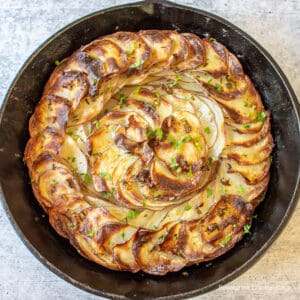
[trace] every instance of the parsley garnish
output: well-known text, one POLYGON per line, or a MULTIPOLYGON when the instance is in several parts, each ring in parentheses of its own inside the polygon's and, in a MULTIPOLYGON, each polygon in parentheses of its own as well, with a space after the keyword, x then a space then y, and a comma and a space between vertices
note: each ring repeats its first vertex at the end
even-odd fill
POLYGON ((225 245, 230 241, 232 235, 230 234, 226 235, 225 237, 219 244, 222 248, 226 246, 225 245))
POLYGON ((216 42, 217 41, 216 38, 211 37, 210 40, 211 41, 216 42))
POLYGON ((263 112, 259 112, 257 115, 256 121, 259 122, 263 122, 265 120, 266 116, 265 112, 261 111, 263 112))
POLYGON ((218 93, 221 93, 222 92, 222 88, 221 84, 218 83, 217 82, 215 87, 218 93))
POLYGON ((138 212, 135 210, 130 210, 127 216, 126 217, 127 220, 130 220, 134 218, 138 215, 138 212))
POLYGON ((209 85, 211 83, 213 79, 211 77, 207 82, 209 85))
POLYGON ((211 197, 213 194, 212 190, 209 188, 207 188, 207 197, 211 197))
POLYGON ((163 132, 161 128, 157 128, 155 129, 151 129, 151 130, 147 132, 146 136, 149 138, 153 136, 155 136, 157 140, 161 141, 163 137, 163 132))
POLYGON ((56 61, 54 62, 56 66, 60 65, 62 63, 58 60, 54 60, 56 61))
POLYGON ((83 175, 83 179, 86 184, 91 184, 92 182, 92 180, 89 174, 88 173, 84 173, 83 175))
POLYGON ((243 194, 245 191, 244 187, 241 185, 239 185, 238 189, 238 193, 241 194, 243 194))
POLYGON ((174 170, 178 168, 179 166, 177 162, 176 158, 172 158, 170 159, 171 163, 171 168, 174 170))
POLYGON ((247 129, 251 127, 250 126, 249 124, 245 124, 244 123, 243 128, 247 129))
POLYGON ((122 239, 125 240, 125 233, 123 231, 121 234, 122 239))
POLYGON ((176 75, 174 80, 166 85, 168 85, 168 87, 174 87, 178 82, 181 78, 180 76, 176 75))
POLYGON ((100 176, 106 179, 107 180, 111 180, 111 175, 109 173, 101 172, 100 171, 100 176))
POLYGON ((192 208, 190 204, 186 204, 184 208, 185 211, 187 211, 191 209, 192 208))
POLYGON ((102 193, 104 198, 108 199, 111 198, 112 194, 110 192, 106 192, 106 191, 102 193))
POLYGON ((251 234, 251 230, 250 232, 251 225, 250 224, 246 224, 245 226, 244 224, 243 230, 244 228, 244 233, 247 234, 251 234))
POLYGON ((88 237, 93 237, 94 233, 92 230, 88 230, 86 234, 87 234, 88 237))
POLYGON ((210 127, 206 127, 204 130, 206 134, 211 134, 211 130, 210 127))
POLYGON ((171 136, 169 135, 167 135, 167 140, 173 144, 174 149, 180 149, 183 143, 188 142, 192 140, 192 137, 190 136, 189 135, 178 140, 178 141, 171 136))
POLYGON ((119 105, 123 105, 125 101, 125 95, 124 94, 120 94, 119 99, 118 103, 119 101, 119 105))
POLYGON ((139 60, 141 61, 138 61, 129 66, 130 69, 134 69, 140 67, 142 64, 143 66, 144 60, 139 60))
POLYGON ((189 167, 188 175, 190 178, 193 174, 193 171, 192 166, 189 167))
POLYGON ((93 81, 93 85, 96 85, 97 83, 97 78, 94 78, 93 81))
POLYGON ((134 91, 133 89, 133 94, 138 94, 140 90, 141 86, 136 86, 138 87, 135 87, 134 91))

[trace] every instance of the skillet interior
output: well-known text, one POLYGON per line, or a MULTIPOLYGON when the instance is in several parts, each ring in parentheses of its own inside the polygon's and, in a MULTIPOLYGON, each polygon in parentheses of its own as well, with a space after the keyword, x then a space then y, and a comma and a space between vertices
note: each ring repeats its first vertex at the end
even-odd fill
POLYGON ((5 201, 4 205, 22 239, 35 255, 53 271, 74 284, 91 292, 106 296, 147 298, 166 297, 184 297, 202 293, 234 278, 253 263, 259 255, 263 253, 277 235, 290 215, 298 197, 297 188, 299 179, 300 151, 299 117, 295 96, 285 78, 277 66, 262 49, 245 34, 223 20, 204 12, 186 8, 165 2, 160 4, 152 1, 145 4, 132 4, 96 13, 86 17, 68 26, 49 40, 29 59, 20 72, 8 93, 2 113, 0 132, 1 149, 0 154, 0 179, 5 201), (185 269, 190 275, 172 274, 159 278, 141 273, 135 274, 110 271, 81 258, 68 242, 57 235, 48 223, 47 218, 41 218, 43 213, 32 194, 26 169, 22 162, 22 155, 28 136, 28 120, 42 92, 42 88, 54 67, 54 61, 68 56, 76 49, 99 36, 119 30, 134 30, 151 28, 166 29, 178 28, 182 31, 190 31, 202 36, 208 32, 238 56, 245 70, 250 76, 261 95, 267 109, 271 109, 273 134, 276 145, 273 156, 270 187, 265 200, 257 210, 258 218, 254 220, 252 237, 243 239, 233 250, 211 263, 205 263, 185 269))

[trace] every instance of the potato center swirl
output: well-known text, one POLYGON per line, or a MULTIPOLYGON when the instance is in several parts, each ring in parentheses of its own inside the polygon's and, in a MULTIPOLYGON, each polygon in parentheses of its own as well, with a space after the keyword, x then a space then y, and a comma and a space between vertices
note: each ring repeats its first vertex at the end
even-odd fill
POLYGON ((221 110, 215 102, 205 97, 203 93, 187 90, 187 84, 192 80, 185 74, 176 74, 172 72, 164 72, 146 79, 146 83, 122 89, 111 98, 109 106, 113 108, 101 118, 93 121, 96 125, 89 139, 91 147, 91 162, 94 185, 97 192, 103 193, 114 202, 120 202, 127 207, 136 208, 145 206, 153 210, 157 210, 186 201, 196 192, 202 189, 214 175, 215 162, 224 145, 224 137, 220 129, 223 125, 223 119, 216 121, 214 110, 221 110))

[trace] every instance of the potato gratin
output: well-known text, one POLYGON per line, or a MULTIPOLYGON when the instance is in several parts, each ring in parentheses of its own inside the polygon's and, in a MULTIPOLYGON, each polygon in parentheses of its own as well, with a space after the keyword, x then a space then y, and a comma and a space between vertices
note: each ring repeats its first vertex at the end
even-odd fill
POLYGON ((161 275, 179 270, 186 266, 215 258, 230 250, 250 227, 253 211, 264 195, 269 181, 270 156, 273 146, 273 141, 270 131, 270 114, 264 109, 260 96, 243 70, 237 58, 215 39, 201 39, 194 34, 171 31, 147 30, 138 32, 118 32, 100 38, 82 47, 57 65, 45 87, 43 95, 30 120, 29 128, 31 137, 25 151, 25 160, 30 172, 34 194, 49 217, 50 223, 60 235, 68 239, 82 256, 110 269, 136 272, 140 270, 150 274, 161 275))

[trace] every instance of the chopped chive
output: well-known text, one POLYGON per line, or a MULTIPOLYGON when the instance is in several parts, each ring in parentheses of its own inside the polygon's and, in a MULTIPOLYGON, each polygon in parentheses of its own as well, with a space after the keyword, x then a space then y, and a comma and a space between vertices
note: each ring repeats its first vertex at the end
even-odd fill
POLYGON ((96 85, 97 83, 97 78, 94 78, 93 81, 93 85, 96 85))
POLYGON ((54 62, 56 66, 60 65, 62 63, 58 60, 54 60, 56 61, 54 62))
POLYGON ((213 79, 211 77, 207 82, 209 85, 211 83, 213 79))
POLYGON ((181 78, 180 76, 176 75, 174 80, 166 85, 168 85, 168 87, 174 87, 178 82, 181 78))
POLYGON ((249 124, 245 124, 244 123, 243 128, 247 129, 251 127, 250 126, 249 124))

